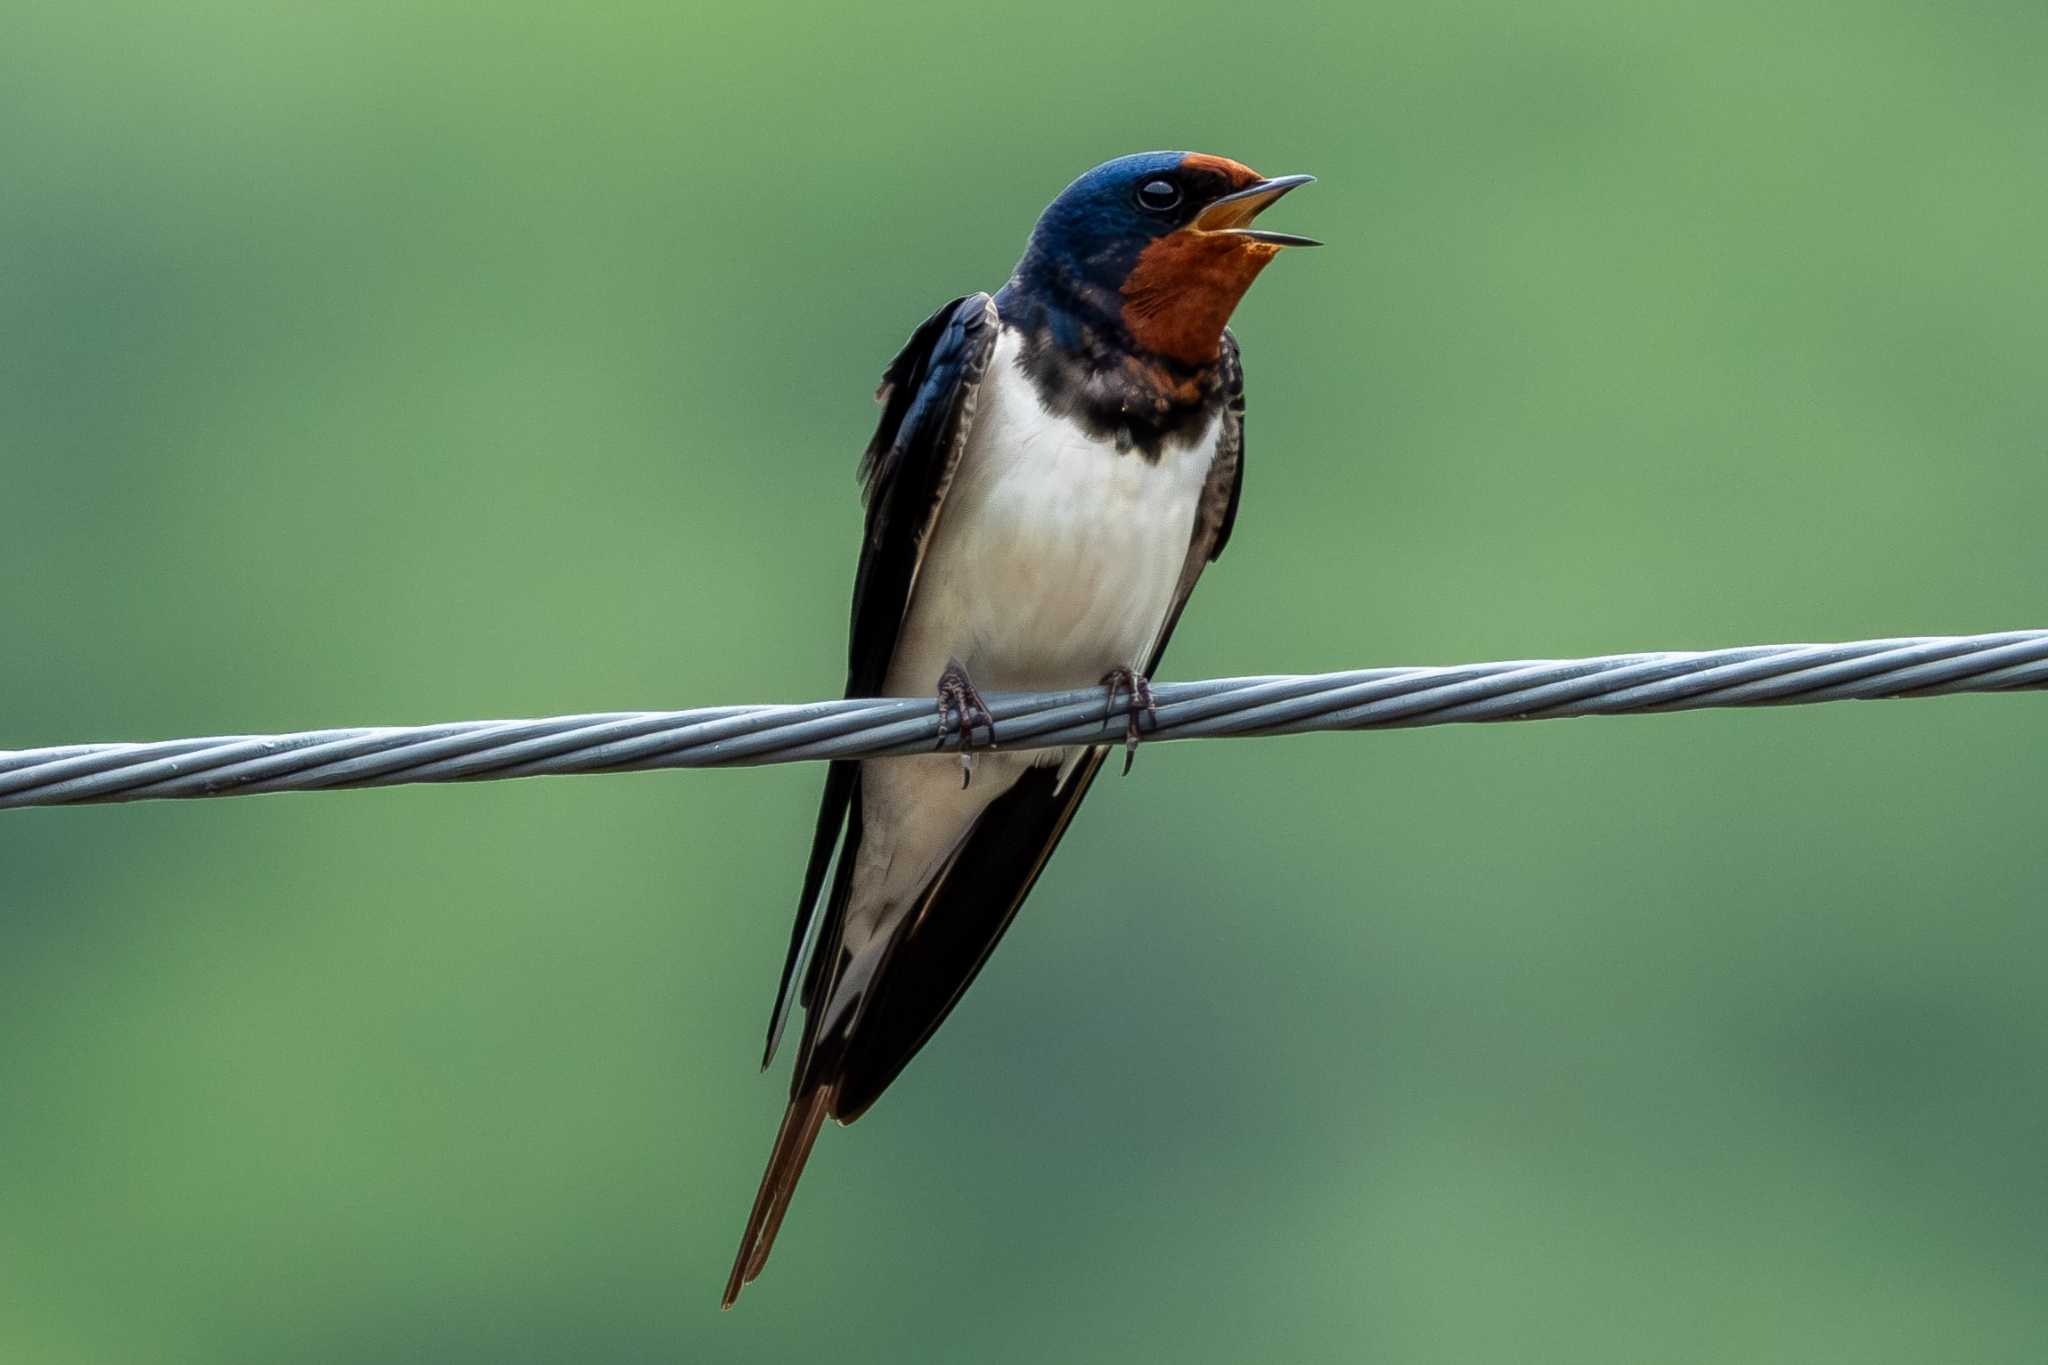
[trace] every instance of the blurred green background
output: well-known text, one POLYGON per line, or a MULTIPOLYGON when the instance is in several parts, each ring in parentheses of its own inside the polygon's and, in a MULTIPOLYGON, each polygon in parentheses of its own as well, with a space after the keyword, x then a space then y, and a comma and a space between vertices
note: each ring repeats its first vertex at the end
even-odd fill
MULTIPOLYGON (((1331 241, 1268 272, 1239 314, 1251 399, 1248 489, 1236 539, 1178 634, 1168 677, 2044 625, 2048 323, 2048 12, 2039 3, 1647 6, 1624 3, 959 7, 152 4, 64 7, 12 2, 0 78, 0 746, 824 696, 839 684, 870 388, 901 337, 940 300, 1002 281, 1036 212, 1073 174, 1115 153, 1178 145, 1323 178, 1274 221, 1331 241)), ((768 1274, 730 1316, 715 1302, 782 1100, 755 1068, 820 770, 674 774, 0 815, 0 1358, 11 1362, 689 1360, 2039 1361, 2048 1342, 2048 939, 2040 780, 2046 702, 2008 697, 1163 747, 1097 792, 1003 950, 943 1033, 867 1121, 824 1139, 768 1274)))

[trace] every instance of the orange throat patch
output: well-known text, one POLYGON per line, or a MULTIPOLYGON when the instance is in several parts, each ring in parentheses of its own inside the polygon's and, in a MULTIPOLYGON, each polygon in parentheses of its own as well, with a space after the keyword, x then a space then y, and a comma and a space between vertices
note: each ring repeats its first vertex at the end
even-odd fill
POLYGON ((1280 247, 1230 234, 1183 228, 1147 245, 1123 286, 1122 319, 1133 340, 1144 349, 1189 365, 1206 365, 1218 359, 1223 331, 1242 296, 1280 247))

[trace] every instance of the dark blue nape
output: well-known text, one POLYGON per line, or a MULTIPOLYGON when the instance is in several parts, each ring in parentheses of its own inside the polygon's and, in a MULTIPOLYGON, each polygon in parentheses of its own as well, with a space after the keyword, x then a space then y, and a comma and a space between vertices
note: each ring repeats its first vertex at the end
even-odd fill
POLYGON ((1121 157, 1092 168, 1065 188, 1042 213, 1011 279, 997 298, 1006 320, 1042 322, 1051 329, 1058 344, 1067 349, 1079 345, 1079 326, 1112 318, 1120 307, 1120 289, 1146 245, 1181 225, 1180 217, 1143 212, 1133 197, 1139 185, 1178 171, 1188 154, 1180 151, 1156 151, 1121 157))

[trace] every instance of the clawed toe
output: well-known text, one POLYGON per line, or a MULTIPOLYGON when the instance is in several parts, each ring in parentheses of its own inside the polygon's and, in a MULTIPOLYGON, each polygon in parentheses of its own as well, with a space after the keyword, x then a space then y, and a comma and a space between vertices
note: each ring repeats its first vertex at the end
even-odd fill
MULTIPOLYGON (((941 748, 948 734, 957 735, 963 746, 971 742, 976 727, 985 727, 990 747, 994 746, 996 734, 994 719, 963 666, 957 659, 951 659, 939 678, 936 692, 941 724, 941 748)), ((975 754, 963 748, 960 756, 963 774, 961 788, 966 789, 972 777, 975 754)))
POLYGON ((1152 688, 1148 678, 1132 669, 1120 666, 1109 671, 1101 680, 1106 690, 1106 702, 1110 715, 1116 714, 1119 692, 1128 692, 1130 698, 1123 708, 1127 721, 1125 740, 1126 755, 1122 773, 1127 776, 1131 770, 1141 735, 1141 718, 1156 725, 1157 717, 1152 688))

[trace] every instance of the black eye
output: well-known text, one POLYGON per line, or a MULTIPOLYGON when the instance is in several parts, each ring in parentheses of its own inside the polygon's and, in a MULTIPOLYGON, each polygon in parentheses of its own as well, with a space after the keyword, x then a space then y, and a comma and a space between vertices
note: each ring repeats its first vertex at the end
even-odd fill
POLYGON ((1167 179, 1154 179, 1143 184, 1137 191, 1137 200, 1143 208, 1157 212, 1169 211, 1182 201, 1182 191, 1178 185, 1167 179))

